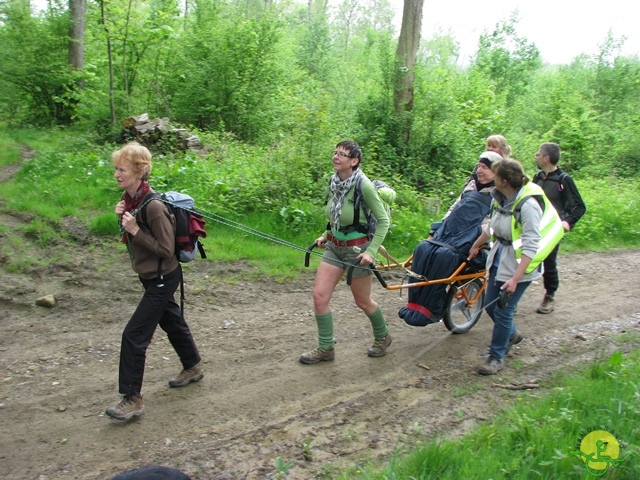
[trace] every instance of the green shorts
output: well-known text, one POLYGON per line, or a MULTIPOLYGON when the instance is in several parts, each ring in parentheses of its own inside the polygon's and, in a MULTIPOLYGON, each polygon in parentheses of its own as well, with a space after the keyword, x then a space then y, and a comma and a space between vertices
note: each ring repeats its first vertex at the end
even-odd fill
MULTIPOLYGON (((348 270, 360 253, 364 252, 370 243, 368 242, 358 246, 359 251, 355 251, 353 247, 338 247, 328 240, 325 244, 325 250, 321 261, 338 267, 344 270, 348 270)), ((370 275, 373 273, 369 267, 370 266, 356 266, 353 270, 352 277, 362 277, 370 275)))

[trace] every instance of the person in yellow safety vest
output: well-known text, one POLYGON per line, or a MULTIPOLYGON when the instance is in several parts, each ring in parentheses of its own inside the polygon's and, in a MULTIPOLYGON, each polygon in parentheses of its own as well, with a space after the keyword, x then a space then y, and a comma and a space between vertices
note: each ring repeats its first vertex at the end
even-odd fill
MULTIPOLYGON (((521 224, 518 219, 520 211, 521 205, 528 197, 533 197, 544 205, 543 212, 540 224, 540 242, 536 253, 526 269, 525 273, 531 273, 542 263, 558 244, 564 235, 564 230, 561 219, 553 206, 540 187, 530 181, 522 187, 514 203, 510 213, 512 218, 512 237, 511 244, 514 248, 517 262, 520 263, 522 252, 522 240, 520 236, 522 232, 521 224)), ((491 241, 498 239, 493 234, 491 241)), ((500 207, 494 201, 494 207, 500 207)))
POLYGON ((536 189, 525 174, 521 163, 513 159, 504 159, 493 163, 492 170, 495 175, 495 189, 492 193, 496 204, 488 224, 470 249, 468 260, 474 259, 480 248, 493 238, 493 242, 487 259, 486 268, 489 274, 485 299, 486 310, 494 324, 488 360, 477 368, 479 374, 492 375, 503 369, 504 358, 513 346, 523 340, 523 336, 515 328, 513 317, 518 302, 531 282, 540 278, 542 274, 538 267, 544 258, 545 253, 551 250, 559 240, 553 214, 557 217, 557 213, 542 199, 546 216, 538 200, 541 191, 536 189), (503 290, 510 295, 508 304, 497 303, 503 290))

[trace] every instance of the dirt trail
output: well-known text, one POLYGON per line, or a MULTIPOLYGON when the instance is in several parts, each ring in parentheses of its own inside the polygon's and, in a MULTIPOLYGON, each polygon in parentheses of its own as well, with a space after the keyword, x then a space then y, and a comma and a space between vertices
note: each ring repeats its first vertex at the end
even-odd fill
MULTIPOLYGON (((335 362, 312 366, 298 364, 298 355, 315 344, 316 329, 312 311, 312 271, 293 283, 252 282, 252 269, 243 263, 222 265, 204 260, 186 266, 187 317, 206 366, 205 380, 183 389, 168 389, 166 381, 181 368, 164 334, 159 331, 149 349, 144 387, 146 416, 124 425, 104 417, 104 409, 117 401, 117 376, 120 335, 142 292, 131 270, 125 252, 114 243, 90 249, 82 244, 87 232, 70 220, 65 226, 75 241, 38 250, 26 237, 22 249, 26 263, 33 258, 47 258, 50 266, 17 274, 6 271, 7 258, 0 257, 0 365, 3 373, 0 391, 0 477, 6 479, 105 479, 130 468, 153 464, 176 466, 195 479, 273 479, 276 457, 292 463, 287 479, 331 478, 333 469, 385 458, 435 434, 460 435, 510 400, 530 393, 493 388, 493 384, 539 379, 543 387, 554 371, 582 365, 614 348, 612 341, 622 331, 639 330, 640 308, 635 296, 640 279, 640 251, 576 254, 560 257, 561 282, 556 311, 549 316, 533 313, 543 293, 541 285, 532 285, 520 304, 516 320, 526 339, 508 356, 505 370, 495 377, 481 377, 472 370, 488 347, 492 323, 485 314, 475 328, 465 335, 450 335, 441 323, 422 328, 407 326, 396 314, 407 298, 375 285, 375 296, 387 315, 394 340, 387 356, 373 360, 365 355, 372 340, 367 320, 355 307, 345 284, 339 286, 333 302, 338 342, 335 362), (53 308, 35 306, 35 299, 53 293, 57 302, 53 308), (243 280, 234 285, 225 282, 225 277, 241 273, 243 280)), ((1 232, 22 225, 24 218, 0 213, 1 232)), ((8 236, 0 234, 0 243, 8 242, 8 236)))

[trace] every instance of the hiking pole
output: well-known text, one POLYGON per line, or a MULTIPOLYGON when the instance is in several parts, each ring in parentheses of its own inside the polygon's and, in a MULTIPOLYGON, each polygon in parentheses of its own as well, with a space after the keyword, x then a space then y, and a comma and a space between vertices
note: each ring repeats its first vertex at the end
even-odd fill
MULTIPOLYGON (((361 260, 361 258, 357 258, 350 266, 348 270, 347 277, 347 285, 351 287, 353 271, 355 267, 357 267, 361 260)), ((386 289, 387 287, 387 283, 373 264, 369 264, 368 269, 369 267, 375 275, 382 286, 386 289)), ((358 267, 361 268, 366 268, 368 267, 358 267)))

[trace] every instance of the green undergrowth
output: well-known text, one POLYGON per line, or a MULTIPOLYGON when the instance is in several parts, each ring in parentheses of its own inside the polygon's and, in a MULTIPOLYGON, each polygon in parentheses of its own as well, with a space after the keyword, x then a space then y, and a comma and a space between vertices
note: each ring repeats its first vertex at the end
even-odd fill
POLYGON ((596 357, 590 365, 585 365, 579 372, 558 374, 540 390, 504 391, 501 405, 496 405, 497 417, 467 433, 461 440, 451 440, 444 437, 415 439, 415 448, 404 454, 395 454, 384 468, 377 464, 354 466, 335 478, 342 480, 366 479, 371 480, 406 479, 424 480, 551 479, 586 479, 599 477, 609 479, 640 479, 640 409, 639 405, 640 363, 639 338, 626 335, 618 341, 634 348, 630 353, 617 352, 607 358, 596 357), (591 454, 593 439, 598 436, 609 442, 607 452, 616 462, 596 461, 585 462, 583 454, 591 454))
MULTIPOLYGON (((151 183, 157 191, 175 190, 190 194, 207 218, 207 248, 210 261, 248 261, 260 275, 270 275, 277 279, 293 278, 304 270, 304 251, 324 230, 326 222, 323 212, 330 162, 298 164, 287 145, 272 149, 254 148, 220 136, 206 138, 210 146, 208 156, 200 157, 192 152, 155 155, 151 183)), ((35 219, 24 231, 29 237, 43 245, 56 239, 65 240, 63 224, 65 218, 72 217, 85 226, 99 242, 118 239, 119 229, 113 209, 121 194, 114 181, 111 154, 119 145, 98 142, 89 133, 70 130, 4 130, 0 128, 0 148, 5 164, 20 161, 20 147, 35 148, 36 156, 22 160, 22 169, 11 179, 4 182, 0 191, 0 209, 10 212, 21 212, 35 219)), ((587 213, 563 241, 563 251, 599 251, 640 246, 640 196, 636 195, 640 182, 634 178, 593 177, 575 179, 587 205, 587 213), (610 188, 615 183, 615 196, 610 188)), ((406 186, 400 178, 380 177, 373 172, 367 172, 371 178, 384 178, 398 191, 398 197, 392 208, 392 226, 384 244, 390 254, 400 261, 408 258, 417 244, 428 235, 431 222, 440 220, 453 196, 450 186, 443 186, 441 192, 418 192, 406 186)), ((460 177, 455 183, 462 185, 465 179, 460 177)))
POLYGON ((20 151, 18 146, 10 139, 4 137, 0 132, 0 143, 4 146, 0 151, 0 165, 7 165, 11 164, 18 163, 20 159, 20 151))
POLYGON ((52 265, 66 263, 72 259, 73 251, 68 248, 69 240, 65 235, 58 232, 49 224, 40 220, 36 220, 20 228, 0 226, 0 264, 2 268, 11 273, 30 273, 35 271, 39 272, 52 265), (54 246, 61 247, 56 249, 54 246))

